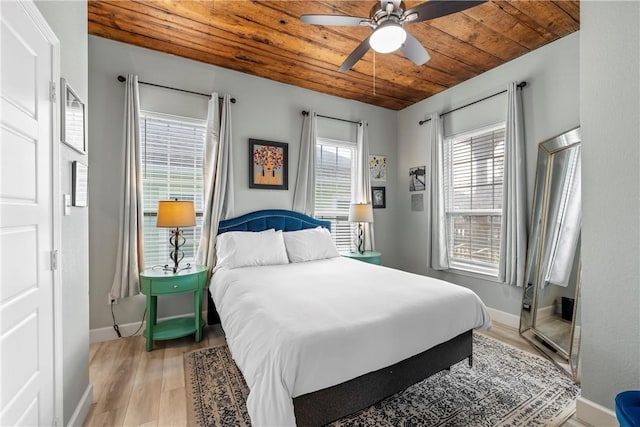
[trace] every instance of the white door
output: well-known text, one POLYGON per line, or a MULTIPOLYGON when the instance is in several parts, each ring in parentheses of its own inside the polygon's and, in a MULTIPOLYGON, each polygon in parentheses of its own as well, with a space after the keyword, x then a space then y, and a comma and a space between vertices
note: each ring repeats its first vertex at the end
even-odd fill
POLYGON ((53 79, 52 45, 39 29, 43 21, 32 18, 34 6, 15 2, 0 1, 0 65, 0 292, 0 426, 27 425, 51 425, 54 421, 54 398, 53 273, 50 258, 53 247, 52 154, 53 139, 52 124, 52 104, 50 100, 50 83, 53 79))

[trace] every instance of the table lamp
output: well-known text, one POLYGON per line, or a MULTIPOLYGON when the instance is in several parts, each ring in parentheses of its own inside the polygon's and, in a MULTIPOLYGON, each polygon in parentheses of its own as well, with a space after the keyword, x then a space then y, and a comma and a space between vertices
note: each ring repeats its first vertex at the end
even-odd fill
POLYGON ((363 227, 363 223, 373 223, 373 214, 372 205, 368 203, 360 203, 358 204, 351 204, 349 214, 348 220, 351 222, 358 222, 358 227, 357 236, 355 241, 357 249, 360 254, 364 254, 364 244, 363 227))
MULTIPOLYGON (((180 248, 185 244, 186 240, 181 233, 180 227, 191 227, 196 225, 194 204, 193 201, 179 201, 178 199, 169 201, 159 201, 156 227, 163 228, 173 228, 169 241, 173 248, 170 254, 170 258, 174 261, 173 273, 178 272, 179 263, 184 257, 184 253, 180 248)), ((166 271, 172 268, 165 267, 166 271)))

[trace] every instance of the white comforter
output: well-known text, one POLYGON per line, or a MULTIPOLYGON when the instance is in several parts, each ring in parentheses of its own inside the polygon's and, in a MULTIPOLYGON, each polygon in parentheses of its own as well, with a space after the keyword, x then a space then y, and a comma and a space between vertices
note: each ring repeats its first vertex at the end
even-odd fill
POLYGON ((296 264, 250 267, 215 271, 211 287, 212 296, 218 310, 231 354, 242 372, 250 390, 246 404, 253 426, 296 425, 292 398, 344 382, 366 373, 391 365, 435 346, 473 328, 486 328, 490 326, 490 317, 479 297, 471 290, 439 280, 345 258, 340 257, 296 264))

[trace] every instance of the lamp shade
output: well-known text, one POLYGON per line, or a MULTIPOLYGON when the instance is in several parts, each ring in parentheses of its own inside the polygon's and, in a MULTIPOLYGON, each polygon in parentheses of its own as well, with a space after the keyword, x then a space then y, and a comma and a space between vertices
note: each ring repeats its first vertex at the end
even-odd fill
POLYGON ((193 201, 176 201, 159 201, 158 208, 157 221, 156 226, 170 228, 196 226, 194 205, 193 201))
POLYGON ((400 48, 406 39, 406 32, 401 25, 391 21, 387 21, 379 26, 372 34, 370 37, 369 42, 372 49, 379 53, 390 53, 400 48))
POLYGON ((351 204, 349 214, 348 220, 351 222, 362 222, 373 223, 373 215, 372 204, 351 204))

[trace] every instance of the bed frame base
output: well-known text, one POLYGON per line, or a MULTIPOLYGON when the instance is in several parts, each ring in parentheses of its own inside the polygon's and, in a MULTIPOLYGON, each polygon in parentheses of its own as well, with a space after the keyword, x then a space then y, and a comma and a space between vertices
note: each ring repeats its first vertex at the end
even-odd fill
POLYGON ((341 384, 297 397, 293 399, 296 422, 297 426, 316 426, 323 425, 368 407, 381 400, 405 389, 412 385, 465 359, 469 358, 469 366, 472 367, 472 331, 470 330, 448 341, 417 355, 393 365, 361 376, 341 384))

